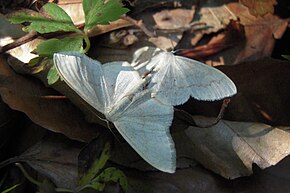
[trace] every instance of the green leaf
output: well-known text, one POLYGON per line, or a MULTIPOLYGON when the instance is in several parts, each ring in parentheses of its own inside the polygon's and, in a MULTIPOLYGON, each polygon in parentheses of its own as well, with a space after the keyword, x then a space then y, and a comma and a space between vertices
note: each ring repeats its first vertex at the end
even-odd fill
POLYGON ((100 171, 105 165, 110 156, 110 144, 108 141, 105 145, 105 146, 99 159, 96 159, 89 170, 88 171, 80 180, 80 186, 85 186, 89 184, 90 184, 91 180, 93 180, 100 172, 100 171))
POLYGON ((1 192, 2 193, 7 193, 13 190, 21 184, 17 184, 1 192))
POLYGON ((91 185, 91 187, 97 190, 102 191, 103 191, 104 186, 99 185, 101 184, 105 184, 108 182, 114 182, 119 183, 124 192, 127 190, 128 186, 128 182, 126 176, 122 171, 118 169, 113 167, 108 167, 110 168, 106 168, 102 173, 92 180, 91 185), (99 188, 103 188, 103 189, 97 189, 99 188))
POLYGON ((59 77, 57 70, 54 64, 50 69, 47 75, 48 83, 50 85, 51 85, 58 81, 59 77))
POLYGON ((283 55, 281 56, 288 60, 290 60, 290 55, 283 55))
POLYGON ((129 11, 127 8, 124 8, 121 2, 117 0, 110 0, 106 2, 108 3, 104 3, 104 0, 83 0, 83 8, 85 15, 85 30, 88 30, 94 27, 95 25, 100 24, 104 25, 109 24, 110 21, 114 21, 120 18, 121 15, 124 14, 129 11))
POLYGON ((53 3, 46 3, 42 8, 41 13, 34 12, 30 10, 23 10, 17 11, 13 13, 8 16, 10 21, 15 24, 17 24, 27 22, 31 22, 31 24, 24 29, 27 31, 36 31, 40 33, 47 33, 60 31, 73 32, 80 32, 80 31, 73 23, 71 19, 67 13, 62 9, 55 4, 53 3))
POLYGON ((45 41, 38 45, 35 51, 41 56, 47 56, 52 57, 53 54, 58 52, 62 52, 75 51, 82 52, 83 48, 82 49, 83 43, 83 38, 82 36, 78 36, 76 37, 69 37, 61 39, 59 39, 53 38, 45 41))

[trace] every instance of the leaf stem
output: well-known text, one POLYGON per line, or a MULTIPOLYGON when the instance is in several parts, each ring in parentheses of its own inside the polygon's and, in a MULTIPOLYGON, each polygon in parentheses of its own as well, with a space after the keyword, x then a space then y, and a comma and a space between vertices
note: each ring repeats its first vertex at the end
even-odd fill
POLYGON ((90 44, 91 46, 90 41, 88 36, 88 32, 86 29, 84 32, 84 38, 86 45, 86 46, 83 52, 86 53, 87 53, 90 48, 90 44))
POLYGON ((26 178, 32 183, 38 186, 42 185, 41 184, 41 183, 31 177, 20 163, 15 163, 15 164, 21 171, 26 178))

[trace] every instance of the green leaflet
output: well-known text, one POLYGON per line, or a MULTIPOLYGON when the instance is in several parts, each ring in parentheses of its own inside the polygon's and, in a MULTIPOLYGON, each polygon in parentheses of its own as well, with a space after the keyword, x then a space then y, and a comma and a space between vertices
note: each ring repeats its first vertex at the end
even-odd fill
POLYGON ((59 31, 74 32, 80 32, 80 31, 73 23, 71 19, 66 12, 55 4, 53 3, 46 3, 42 8, 41 13, 34 12, 30 10, 21 10, 13 13, 9 15, 9 19, 12 23, 17 24, 27 22, 31 22, 31 24, 23 29, 26 31, 36 31, 40 33, 47 33, 59 31))
POLYGON ((117 0, 110 0, 106 3, 104 3, 104 0, 84 0, 83 3, 83 8, 85 15, 85 30, 88 30, 94 27, 95 25, 100 24, 104 25, 109 24, 110 21, 114 21, 120 18, 121 15, 126 13, 127 11, 128 13, 128 9, 123 7, 122 3, 117 0))
POLYGON ((58 81, 59 77, 57 70, 54 64, 50 69, 47 75, 48 83, 50 85, 51 85, 58 81))
POLYGON ((283 55, 281 56, 288 60, 290 60, 290 55, 283 55))
POLYGON ((105 165, 110 156, 110 143, 107 142, 105 145, 105 146, 99 159, 96 159, 89 170, 87 172, 80 180, 80 186, 87 186, 85 185, 90 184, 91 180, 93 180, 100 172, 100 171, 105 165))
POLYGON ((105 145, 101 155, 100 158, 95 160, 91 167, 83 177, 81 178, 80 183, 79 190, 82 190, 88 188, 92 188, 99 191, 103 191, 106 185, 106 183, 110 182, 114 182, 119 183, 121 187, 124 191, 127 189, 128 185, 127 179, 124 173, 120 170, 116 168, 112 167, 111 167, 104 169, 104 167, 110 155, 110 143, 107 142, 105 145))
POLYGON ((83 48, 82 49, 83 43, 83 36, 77 36, 75 37, 69 37, 61 39, 52 38, 52 39, 47 40, 44 42, 38 45, 35 51, 41 56, 48 56, 52 57, 53 54, 59 52, 64 52, 75 51, 82 52, 83 48))
POLYGON ((115 182, 120 184, 121 188, 125 191, 126 191, 128 187, 128 183, 127 179, 125 175, 122 171, 118 169, 113 167, 108 167, 110 168, 106 168, 102 173, 92 180, 90 187, 91 187, 99 191, 103 191, 104 187, 105 187, 105 183, 110 182, 115 182))

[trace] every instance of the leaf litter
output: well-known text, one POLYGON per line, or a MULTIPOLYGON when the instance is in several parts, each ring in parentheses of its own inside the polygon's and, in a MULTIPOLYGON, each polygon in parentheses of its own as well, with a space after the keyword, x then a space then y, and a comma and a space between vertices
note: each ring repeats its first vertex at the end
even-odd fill
MULTIPOLYGON (((266 56, 271 56, 276 39, 282 38, 288 23, 275 15, 268 7, 266 13, 249 6, 250 10, 236 3, 221 5, 221 13, 229 14, 229 18, 222 20, 222 26, 216 22, 217 27, 212 31, 196 30, 193 38, 191 33, 179 33, 179 39, 175 40, 176 44, 180 43, 187 36, 198 46, 206 45, 218 35, 223 34, 231 19, 236 20, 244 29, 238 32, 246 38, 230 49, 220 50, 214 50, 212 56, 201 54, 200 58, 206 59, 208 63, 214 63, 230 65, 243 63, 235 68, 225 68, 225 73, 231 77, 237 85, 240 94, 232 99, 224 117, 236 121, 241 121, 235 123, 222 120, 216 127, 199 129, 183 122, 184 129, 173 128, 174 132, 173 136, 177 145, 177 153, 181 152, 180 159, 186 157, 189 162, 181 167, 174 175, 170 176, 158 172, 150 173, 146 172, 136 172, 129 170, 125 170, 129 180, 129 187, 138 192, 156 192, 163 190, 177 192, 197 191, 201 190, 213 192, 232 192, 232 187, 229 182, 200 167, 200 164, 226 178, 234 178, 252 174, 252 162, 263 168, 265 168, 275 164, 289 153, 289 137, 287 133, 276 127, 259 123, 264 122, 275 125, 289 125, 287 117, 289 110, 287 106, 283 105, 287 100, 287 93, 281 91, 285 87, 278 88, 273 82, 287 84, 289 80, 283 74, 285 68, 279 65, 275 66, 276 62, 269 59, 258 60, 266 56), (203 147, 204 141, 199 141, 204 135, 208 137, 207 132, 211 133, 212 140, 206 140, 207 145, 203 147), (258 79, 249 75, 245 77, 244 73, 249 73, 253 71, 258 72, 258 79), (190 142, 196 145, 183 144, 184 138, 177 139, 181 136, 186 136, 190 142), (277 93, 278 97, 272 97, 273 100, 265 100, 265 89, 270 99, 273 93, 277 93), (178 143, 188 146, 179 146, 187 151, 178 150, 178 143), (190 184, 197 184, 196 189, 190 189, 190 184), (258 13, 260 17, 253 17, 250 13, 258 13), (202 181, 206 182, 207 186, 201 186, 202 181), (215 147, 219 143, 228 145, 215 147), (273 69, 264 72, 262 68, 273 69), (258 62, 242 63, 246 61, 258 61, 258 62), (148 182, 152 183, 153 187, 148 187, 148 182), (224 153, 215 155, 215 151, 224 153), (268 151, 275 146, 276 150, 268 151), (206 159, 208 155, 212 155, 210 159, 206 159), (260 130, 259 137, 255 134, 260 130), (259 38, 254 34, 260 34, 259 38), (283 99, 279 103, 279 97, 283 99), (226 155, 229 159, 220 155, 226 155), (267 76, 263 79, 265 72, 267 76), (279 108, 274 111, 275 106, 279 108), (267 156, 262 157, 260 153, 267 156), (216 148, 214 152, 211 148, 216 148)), ((279 168, 279 162, 276 167, 271 167, 262 171, 254 169, 254 174, 250 177, 232 181, 235 185, 235 191, 240 192, 244 190, 251 192, 266 192, 262 185, 255 188, 254 181, 258 181, 270 188, 269 192, 279 190, 283 192, 289 190, 282 180, 274 181, 274 185, 269 186, 271 180, 275 179, 271 175, 287 176, 287 174, 269 174, 270 169, 279 168)), ((195 101, 188 101, 182 108, 193 114, 202 114, 214 117, 220 103, 208 104, 204 107, 204 103, 199 104, 195 101)), ((128 48, 133 50, 143 46, 142 33, 135 33, 140 41, 128 48)), ((136 158, 130 163, 143 162, 133 151, 129 151, 125 158, 136 158)), ((164 37, 168 39, 165 48, 172 48, 171 37, 165 33, 164 37)), ((207 8, 208 13, 214 17, 216 13, 217 5, 211 9, 207 8)), ((132 168, 132 164, 123 164, 127 161, 121 162, 117 159, 112 162, 132 168)), ((70 129, 63 133, 68 137, 81 140, 79 137, 70 137, 70 129)), ((155 26, 147 22, 149 13, 143 20, 146 26, 155 26)), ((98 53, 93 53, 97 48, 96 44, 90 53, 98 58, 98 53)), ((113 59, 112 52, 108 56, 102 55, 106 60, 113 59)), ((27 82, 21 79, 15 84, 22 88, 20 82, 27 82)), ((37 89, 27 91, 27 93, 38 93, 37 89)), ((13 104, 13 97, 4 94, 4 98, 10 98, 13 104)), ((59 104, 49 102, 49 106, 59 106, 59 104)), ((32 114, 30 118, 36 122, 36 115, 32 114)), ((145 163, 135 167, 142 170, 145 163)), ((125 51, 124 54, 130 58, 131 53, 125 51)), ((155 6, 163 6, 158 2, 153 2, 155 6)), ((86 131, 87 136, 96 135, 86 131)), ((205 118, 205 122, 210 122, 210 118, 205 118)), ((184 44, 185 47, 190 48, 190 44, 184 44)), ((207 20, 200 20, 208 25, 207 20)), ((287 158, 283 162, 290 163, 287 158)), ((138 0, 134 6, 138 7, 138 0)), ((162 45, 157 42, 156 47, 162 45)), ((15 101, 22 101, 16 97, 15 101)), ((38 105, 44 102, 39 100, 38 105)), ((114 151, 119 152, 116 146, 114 151)), ((162 36, 157 33, 157 38, 162 36)), ((48 110, 49 114, 55 114, 48 110)), ((50 124, 51 120, 45 120, 50 124)), ((44 89, 43 85, 38 88, 44 89)), ((269 6, 271 1, 267 1, 269 6)), ((35 107, 30 110, 35 111, 35 107)))

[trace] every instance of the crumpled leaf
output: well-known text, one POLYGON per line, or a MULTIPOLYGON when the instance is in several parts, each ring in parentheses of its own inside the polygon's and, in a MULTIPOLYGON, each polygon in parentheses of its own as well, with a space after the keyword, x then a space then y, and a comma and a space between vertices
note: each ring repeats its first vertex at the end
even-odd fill
POLYGON ((40 33, 47 33, 59 31, 74 32, 80 32, 80 31, 73 23, 71 19, 64 10, 63 10, 55 4, 53 3, 47 3, 42 7, 41 12, 41 13, 30 11, 32 10, 22 10, 14 12, 10 14, 9 15, 9 20, 13 23, 18 24, 26 22, 31 22, 30 26, 25 27, 25 30, 30 31, 36 31, 40 33))
POLYGON ((288 22, 274 15, 269 13, 261 17, 256 17, 250 14, 248 8, 238 3, 231 3, 227 5, 230 10, 240 19, 240 23, 244 26, 245 36, 245 41, 238 44, 233 48, 220 53, 219 56, 213 57, 211 58, 217 58, 223 56, 225 64, 236 64, 248 61, 254 61, 262 58, 271 56, 275 43, 276 39, 280 39, 284 33, 287 28, 288 22), (264 43, 267 42, 267 44, 264 43))
POLYGON ((276 0, 244 0, 240 0, 241 3, 249 8, 251 14, 255 16, 263 16, 267 14, 268 13, 274 13, 274 5, 278 4, 276 0))
MULTIPOLYGON (((189 138, 182 140, 188 140, 188 145, 192 147, 192 156, 207 168, 223 176, 223 177, 231 179, 252 174, 252 164, 254 163, 263 169, 276 164, 285 157, 290 154, 290 134, 278 128, 272 127, 268 125, 260 123, 239 122, 227 121, 222 120, 217 124, 209 128, 190 127, 185 131, 185 135, 189 138)), ((214 119, 198 117, 193 117, 197 125, 206 125, 209 123, 214 121, 214 119)))
POLYGON ((51 89, 47 88, 37 80, 19 75, 15 74, 7 65, 4 60, 2 60, 0 71, 0 93, 4 102, 8 104, 10 108, 23 112, 34 122, 49 130, 62 133, 71 138, 82 141, 89 141, 97 135, 98 133, 96 126, 87 123, 84 119, 84 115, 64 97, 60 96, 54 91, 51 89))
POLYGON ((104 25, 109 24, 110 21, 113 21, 119 19, 121 15, 126 13, 129 9, 122 7, 122 3, 116 0, 110 0, 105 3, 105 1, 103 0, 84 0, 83 3, 83 7, 85 15, 85 29, 88 30, 95 26, 96 24, 100 24, 104 25))

